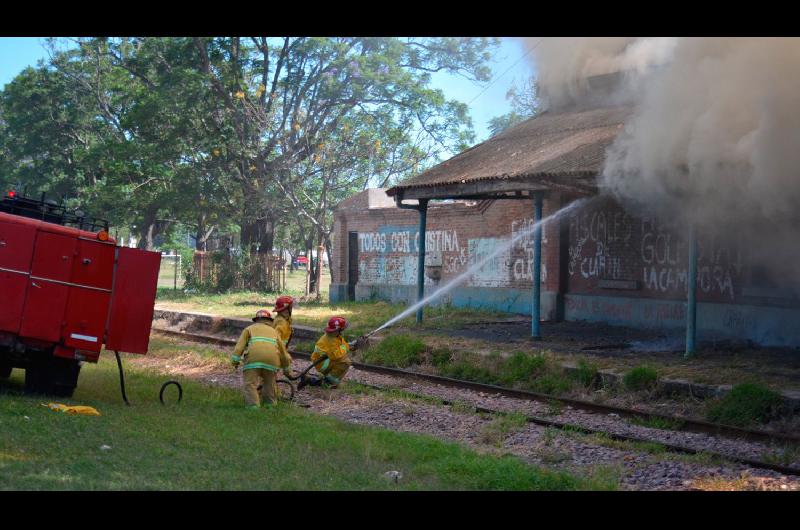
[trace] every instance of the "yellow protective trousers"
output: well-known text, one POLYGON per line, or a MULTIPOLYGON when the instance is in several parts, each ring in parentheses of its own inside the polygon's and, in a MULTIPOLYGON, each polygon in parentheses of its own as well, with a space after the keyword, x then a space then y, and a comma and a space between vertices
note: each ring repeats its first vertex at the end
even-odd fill
POLYGON ((277 402, 276 390, 276 372, 274 371, 262 368, 252 368, 243 371, 244 388, 243 388, 246 406, 251 407, 258 407, 262 403, 272 405, 277 402), (261 384, 261 388, 260 395, 258 389, 261 384))

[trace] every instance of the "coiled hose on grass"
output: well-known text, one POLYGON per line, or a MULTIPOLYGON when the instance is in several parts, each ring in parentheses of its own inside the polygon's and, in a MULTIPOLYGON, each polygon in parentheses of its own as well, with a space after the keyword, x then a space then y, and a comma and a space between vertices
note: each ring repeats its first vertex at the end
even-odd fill
MULTIPOLYGON (((119 373, 120 383, 120 387, 123 400, 127 406, 131 406, 126 394, 125 386, 124 373, 121 358, 118 351, 114 351, 116 357, 119 373)), ((169 385, 175 385, 178 390, 178 398, 177 403, 181 403, 183 396, 183 389, 179 382, 170 379, 161 386, 159 394, 159 399, 163 406, 165 405, 164 398, 164 392, 169 385)))

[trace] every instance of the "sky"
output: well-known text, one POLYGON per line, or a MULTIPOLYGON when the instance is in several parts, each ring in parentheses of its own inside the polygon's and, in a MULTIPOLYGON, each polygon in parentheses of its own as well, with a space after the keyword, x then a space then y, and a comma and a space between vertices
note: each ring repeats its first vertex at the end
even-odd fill
MULTIPOLYGON (((515 81, 520 82, 532 75, 533 71, 529 58, 523 58, 527 50, 522 41, 514 38, 503 38, 499 49, 491 66, 493 71, 492 80, 487 83, 475 83, 458 76, 438 72, 432 76, 432 85, 442 90, 449 99, 455 99, 469 104, 470 111, 476 136, 476 143, 487 139, 489 135, 487 126, 490 119, 508 112, 511 108, 505 97, 506 93, 515 81)), ((15 37, 0 37, 0 87, 4 86, 27 66, 35 66, 38 60, 47 58, 43 38, 15 37)))

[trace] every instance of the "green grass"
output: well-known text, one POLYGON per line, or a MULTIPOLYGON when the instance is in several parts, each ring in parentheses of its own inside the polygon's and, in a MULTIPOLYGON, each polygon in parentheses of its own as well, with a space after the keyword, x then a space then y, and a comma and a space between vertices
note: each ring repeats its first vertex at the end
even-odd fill
POLYGON ((499 367, 499 381, 505 385, 512 385, 518 383, 530 383, 542 375, 546 369, 547 359, 542 355, 530 355, 523 352, 515 352, 504 360, 499 367))
POLYGON ((436 348, 431 351, 429 355, 429 359, 431 364, 437 368, 441 368, 450 363, 452 359, 453 352, 447 348, 436 348))
POLYGON ((498 447, 502 447, 503 441, 512 433, 523 429, 527 424, 527 419, 523 414, 517 413, 510 413, 497 416, 484 426, 481 430, 479 440, 483 443, 489 444, 498 447))
POLYGON ((782 399, 779 394, 758 383, 744 383, 734 386, 728 394, 710 404, 707 413, 707 420, 714 422, 737 426, 746 426, 756 423, 766 423, 780 416, 780 411, 782 399))
POLYGON ((646 365, 642 365, 632 369, 625 374, 623 378, 623 383, 628 390, 637 391, 652 390, 657 385, 658 379, 658 373, 656 369, 646 365))
POLYGON ((789 466, 796 462, 800 462, 800 446, 791 444, 780 447, 774 448, 763 457, 766 462, 785 466, 789 466))
POLYGON ((18 395, 22 372, 17 370, 0 394, 0 490, 128 490, 233 490, 250 489, 279 490, 466 489, 489 490, 501 489, 540 490, 609 489, 615 484, 534 468, 513 457, 482 456, 461 446, 425 436, 397 433, 389 430, 352 425, 282 403, 270 410, 245 411, 241 394, 233 389, 203 386, 179 377, 185 391, 182 404, 164 407, 157 402, 157 391, 164 378, 139 369, 127 369, 127 388, 132 407, 121 404, 115 363, 106 354, 99 365, 85 365, 74 398, 59 401, 93 406, 103 414, 99 417, 63 415, 40 406, 47 398, 18 395), (397 485, 385 482, 383 472, 399 469, 405 476, 397 485), (106 451, 100 449, 104 444, 112 448, 106 451))
POLYGON ((473 353, 458 353, 453 355, 454 360, 445 364, 438 364, 439 373, 444 376, 483 383, 523 389, 548 394, 565 394, 573 388, 574 383, 554 361, 551 357, 543 353, 535 354, 516 352, 504 358, 495 352, 487 356, 473 353))
POLYGON ((496 376, 489 369, 477 364, 478 359, 464 360, 466 359, 460 359, 445 365, 440 368, 440 374, 447 377, 478 382, 488 384, 496 384, 497 380, 496 376))
MULTIPOLYGON (((330 317, 341 316, 347 319, 350 325, 346 334, 355 337, 371 332, 407 308, 407 305, 389 303, 381 301, 365 302, 342 302, 334 304, 327 303, 327 297, 323 297, 321 302, 306 301, 297 303, 293 311, 293 322, 298 325, 309 326, 322 330, 330 317)), ((242 292, 219 294, 189 293, 168 289, 159 289, 156 303, 162 308, 183 311, 194 311, 238 318, 251 318, 258 309, 265 308, 271 309, 278 293, 242 292)), ((457 308, 449 306, 437 306, 424 308, 424 320, 422 326, 416 326, 414 314, 393 325, 390 329, 407 330, 413 329, 434 330, 457 327, 467 323, 507 319, 509 314, 469 308, 457 308)), ((290 291, 288 295, 301 296, 297 293, 290 291)))
POLYGON ((572 378, 582 386, 586 388, 593 388, 597 386, 599 381, 599 372, 598 367, 594 364, 589 362, 584 359, 579 359, 578 361, 576 370, 571 373, 572 378))
POLYGON ((529 385, 529 389, 538 392, 548 394, 558 395, 566 393, 572 388, 572 381, 563 374, 555 373, 547 373, 536 379, 529 385))
POLYGON ((415 364, 419 364, 422 360, 422 353, 425 351, 426 347, 423 341, 410 335, 402 334, 394 334, 387 337, 380 342, 369 347, 361 356, 366 363, 405 368, 415 364))

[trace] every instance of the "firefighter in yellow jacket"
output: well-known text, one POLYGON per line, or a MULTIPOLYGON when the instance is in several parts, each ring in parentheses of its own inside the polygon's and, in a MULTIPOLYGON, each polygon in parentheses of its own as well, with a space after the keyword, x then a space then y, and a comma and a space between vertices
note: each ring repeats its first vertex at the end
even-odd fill
POLYGON ((293 334, 292 321, 291 317, 294 300, 291 296, 281 296, 277 298, 273 311, 275 314, 273 326, 278 333, 287 351, 293 334))
MULTIPOLYGON (((293 333, 293 329, 291 325, 292 321, 291 317, 294 300, 291 296, 281 296, 277 298, 273 312, 275 316, 272 324, 285 346, 290 363, 292 362, 291 354, 288 353, 288 349, 293 333)), ((280 398, 281 394, 280 389, 276 386, 276 396, 280 398)))
POLYGON ((332 317, 329 321, 324 334, 317 342, 311 357, 313 363, 324 356, 328 357, 314 368, 324 377, 317 382, 311 382, 308 384, 326 384, 335 389, 342 381, 352 363, 348 355, 349 351, 357 349, 358 341, 349 344, 340 334, 348 325, 345 319, 341 317, 332 317))
POLYGON ((287 376, 291 373, 290 362, 286 349, 272 325, 272 317, 269 311, 263 309, 258 311, 253 319, 253 324, 244 329, 237 343, 231 360, 236 368, 243 362, 243 372, 245 401, 248 408, 258 408, 262 399, 268 405, 276 404, 276 372, 281 369, 287 376), (261 383, 260 397, 258 388, 261 383))

